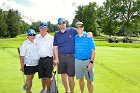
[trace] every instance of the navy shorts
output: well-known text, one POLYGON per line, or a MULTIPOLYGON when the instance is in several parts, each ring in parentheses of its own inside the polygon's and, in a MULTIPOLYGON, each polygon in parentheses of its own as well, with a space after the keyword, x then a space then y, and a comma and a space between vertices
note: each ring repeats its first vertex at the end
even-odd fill
POLYGON ((73 54, 60 54, 59 57, 58 72, 58 74, 65 74, 65 72, 68 76, 73 77, 75 76, 75 59, 73 54))
POLYGON ((39 78, 51 78, 52 77, 53 65, 53 57, 47 57, 45 58, 40 58, 38 66, 38 72, 39 78))
POLYGON ((35 74, 38 70, 38 66, 28 66, 24 65, 24 74, 27 75, 35 74))

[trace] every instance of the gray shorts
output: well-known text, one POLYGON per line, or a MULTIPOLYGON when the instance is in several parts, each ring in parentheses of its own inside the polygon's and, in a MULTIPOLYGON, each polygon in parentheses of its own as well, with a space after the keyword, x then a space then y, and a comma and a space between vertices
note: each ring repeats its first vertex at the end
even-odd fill
POLYGON ((84 61, 77 59, 75 59, 75 69, 76 79, 84 78, 85 75, 86 80, 90 80, 92 83, 94 78, 94 74, 93 71, 94 73, 94 68, 90 71, 88 73, 87 68, 88 63, 89 65, 89 60, 84 60, 84 61))
POLYGON ((58 72, 58 74, 62 74, 66 73, 68 76, 73 77, 75 76, 75 61, 74 54, 60 54, 59 57, 58 72))

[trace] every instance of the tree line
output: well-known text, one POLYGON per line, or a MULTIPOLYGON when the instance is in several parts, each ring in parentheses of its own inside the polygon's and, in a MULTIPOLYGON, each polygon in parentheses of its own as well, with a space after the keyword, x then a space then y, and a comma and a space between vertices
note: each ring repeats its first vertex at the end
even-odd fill
MULTIPOLYGON (((33 21, 31 25, 27 23, 23 20, 22 19, 20 13, 19 14, 18 10, 9 9, 8 11, 3 11, 1 8, 0 10, 0 38, 4 38, 8 37, 9 38, 13 38, 17 36, 18 35, 22 34, 26 34, 28 29, 31 28, 38 32, 39 32, 38 28, 39 28, 40 21, 34 22, 33 21)), ((47 21, 48 25, 48 31, 50 32, 58 30, 58 29, 57 25, 53 24, 49 21, 48 23, 47 21)))
POLYGON ((95 37, 96 35, 100 35, 100 33, 103 33, 111 36, 112 35, 129 36, 138 36, 140 33, 140 0, 107 0, 102 4, 104 5, 99 7, 95 2, 91 2, 87 5, 83 6, 77 6, 78 10, 74 12, 76 12, 75 18, 73 21, 72 26, 74 26, 75 22, 78 21, 78 20, 83 22, 86 31, 90 31, 94 33, 95 37))
MULTIPOLYGON (((95 2, 91 2, 87 5, 81 6, 81 5, 77 7, 77 11, 74 12, 76 13, 74 18, 72 24, 69 24, 69 22, 67 19, 67 26, 71 26, 74 27, 76 22, 79 21, 83 22, 84 24, 85 31, 90 32, 88 31, 93 32, 94 36, 100 35, 100 33, 103 33, 110 36, 112 35, 129 36, 139 36, 140 32, 140 0, 106 0, 103 4, 102 6, 98 6, 95 2)), ((30 25, 23 20, 22 19, 20 13, 16 10, 11 9, 7 11, 2 11, 4 10, 0 9, 0 38, 10 37, 11 38, 18 36, 16 35, 25 34, 27 31, 27 29, 31 28, 35 30, 36 31, 38 31, 38 28, 40 21, 34 22, 30 25)), ((49 32, 58 30, 58 26, 56 24, 52 24, 49 20, 48 25, 48 30, 49 32)))
POLYGON ((2 11, 4 10, 0 9, 0 38, 10 37, 11 38, 18 36, 17 35, 25 33, 25 31, 29 28, 29 24, 25 23, 22 19, 18 11, 16 10, 11 9, 7 11, 2 11))

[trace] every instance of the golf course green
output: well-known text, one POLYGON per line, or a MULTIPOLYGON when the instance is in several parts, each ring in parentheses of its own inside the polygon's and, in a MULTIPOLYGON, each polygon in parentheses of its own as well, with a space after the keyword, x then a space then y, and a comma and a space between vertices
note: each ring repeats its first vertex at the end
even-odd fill
MULTIPOLYGON (((139 93, 140 87, 140 43, 125 44, 121 43, 114 44, 110 44, 106 41, 96 41, 96 56, 94 66, 94 93, 139 93)), ((20 70, 20 65, 19 58, 17 50, 17 46, 18 48, 22 42, 26 39, 26 35, 22 35, 15 38, 4 39, 0 39, 0 74, 1 72, 0 79, 0 93, 24 93, 26 92, 22 90, 23 83, 24 85, 23 79, 23 75, 21 71, 20 70)), ((34 93, 38 93, 41 89, 41 83, 38 77, 37 73, 36 73, 33 81, 32 92, 34 93)), ((58 87, 59 93, 64 93, 64 89, 62 85, 62 81, 61 80, 60 75, 58 75, 58 87)), ((80 93, 80 90, 78 80, 75 79, 75 93, 80 93)), ((85 93, 88 93, 87 89, 85 84, 85 93)))

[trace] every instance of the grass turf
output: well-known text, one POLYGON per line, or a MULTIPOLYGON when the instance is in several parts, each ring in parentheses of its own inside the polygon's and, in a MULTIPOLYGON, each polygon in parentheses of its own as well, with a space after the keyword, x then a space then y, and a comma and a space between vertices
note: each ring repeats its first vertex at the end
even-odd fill
MULTIPOLYGON (((140 80, 139 82, 140 74, 140 67, 139 69, 140 63, 139 64, 140 59, 139 55, 140 51, 140 44, 138 43, 125 43, 125 44, 120 42, 118 43, 108 43, 107 41, 96 38, 95 37, 97 47, 96 50, 95 69, 94 93, 139 93, 140 85, 140 80)), ((20 69, 20 65, 19 60, 18 53, 16 48, 19 47, 22 42, 26 39, 26 35, 21 35, 15 38, 1 39, 0 40, 0 74, 1 72, 0 79, 0 88, 1 92, 0 93, 10 93, 8 92, 15 93, 24 93, 26 92, 22 90, 23 82, 23 76, 19 69, 20 69)), ((32 86, 33 93, 39 93, 39 92, 41 88, 41 83, 36 73, 34 80, 33 81, 33 88, 32 86)), ((64 90, 60 76, 58 74, 58 82, 59 92, 62 93, 64 92, 64 90)), ((75 80, 75 93, 80 93, 79 85, 77 80, 75 80)), ((85 84, 85 93, 88 93, 87 89, 85 84)))
MULTIPOLYGON (((139 60, 140 60, 139 54, 140 50, 139 48, 123 48, 105 47, 98 47, 96 48, 97 54, 96 52, 95 67, 95 80, 94 84, 95 84, 94 88, 94 92, 97 93, 139 93, 140 83, 139 79, 140 77, 140 70, 139 66, 140 66, 139 60)), ((22 91, 23 82, 23 78, 22 74, 19 69, 20 69, 19 59, 18 58, 18 54, 16 48, 0 48, 0 74, 1 72, 0 79, 0 88, 1 92, 0 93, 9 93, 9 91, 12 93, 24 93, 23 89, 22 91)), ((33 81, 33 89, 32 87, 33 93, 39 93, 39 92, 41 88, 41 83, 36 73, 34 80, 33 81)), ((58 76, 58 82, 59 92, 62 93, 64 92, 64 88, 63 88, 60 76, 58 76)), ((80 92, 77 79, 75 85, 75 93, 80 93, 80 92)), ((87 91, 86 84, 85 87, 85 93, 89 93, 87 91)))

